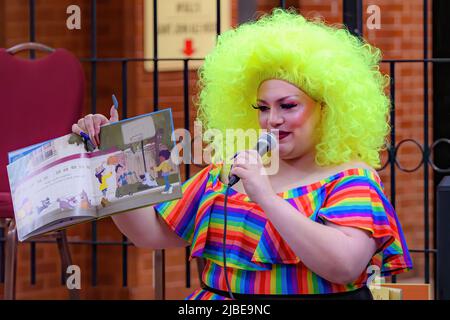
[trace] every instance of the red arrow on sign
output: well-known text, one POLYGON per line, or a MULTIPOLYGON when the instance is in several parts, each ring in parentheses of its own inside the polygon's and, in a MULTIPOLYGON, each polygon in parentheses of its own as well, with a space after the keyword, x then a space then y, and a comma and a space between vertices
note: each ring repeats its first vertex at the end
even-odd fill
POLYGON ((183 52, 186 56, 191 56, 194 52, 195 51, 192 46, 192 40, 190 39, 186 39, 185 42, 183 52))

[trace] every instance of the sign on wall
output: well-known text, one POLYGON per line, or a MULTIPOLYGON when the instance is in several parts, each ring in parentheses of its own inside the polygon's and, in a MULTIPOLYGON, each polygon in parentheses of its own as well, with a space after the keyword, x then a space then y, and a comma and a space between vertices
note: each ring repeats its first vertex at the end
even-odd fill
MULTIPOLYGON (((217 26, 216 18, 217 14, 216 1, 210 0, 165 0, 163 1, 158 1, 157 15, 158 23, 158 58, 204 58, 213 48, 216 42, 217 26)), ((153 58, 153 0, 144 0, 144 56, 147 58, 153 58)), ((231 28, 231 0, 221 0, 221 32, 231 28)), ((183 70, 183 63, 179 61, 158 62, 158 70, 163 71, 183 70)), ((189 61, 189 69, 197 69, 204 61, 189 61)), ((153 72, 153 61, 146 61, 144 64, 146 71, 153 72)))

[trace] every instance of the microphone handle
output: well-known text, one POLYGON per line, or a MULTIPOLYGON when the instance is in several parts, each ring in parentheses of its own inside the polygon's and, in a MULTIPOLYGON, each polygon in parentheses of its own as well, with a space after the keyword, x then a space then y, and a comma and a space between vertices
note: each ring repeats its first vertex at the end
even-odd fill
POLYGON ((234 175, 232 175, 229 177, 228 186, 230 186, 230 187, 237 183, 240 179, 239 177, 233 174, 234 175))
MULTIPOLYGON (((257 143, 256 149, 261 157, 266 153, 269 151, 269 145, 267 144, 262 146, 261 147, 260 142, 257 143)), ((241 178, 233 174, 229 176, 229 180, 228 185, 230 187, 237 183, 240 179, 241 178)))

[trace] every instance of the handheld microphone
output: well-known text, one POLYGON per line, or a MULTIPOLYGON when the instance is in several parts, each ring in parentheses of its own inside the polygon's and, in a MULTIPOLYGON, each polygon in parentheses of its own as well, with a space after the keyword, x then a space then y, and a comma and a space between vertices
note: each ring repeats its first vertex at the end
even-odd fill
MULTIPOLYGON (((255 150, 256 150, 261 157, 271 150, 276 148, 277 144, 277 141, 274 134, 265 132, 265 133, 261 134, 254 149, 255 150)), ((240 179, 239 177, 233 174, 228 177, 230 178, 229 179, 228 186, 232 186, 237 183, 240 179)))

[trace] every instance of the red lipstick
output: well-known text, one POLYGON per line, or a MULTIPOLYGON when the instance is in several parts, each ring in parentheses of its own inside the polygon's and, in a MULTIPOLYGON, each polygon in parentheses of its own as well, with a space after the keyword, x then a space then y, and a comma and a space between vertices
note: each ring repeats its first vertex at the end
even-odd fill
POLYGON ((280 130, 278 134, 279 134, 279 140, 282 140, 283 139, 290 134, 290 132, 282 131, 280 130))

